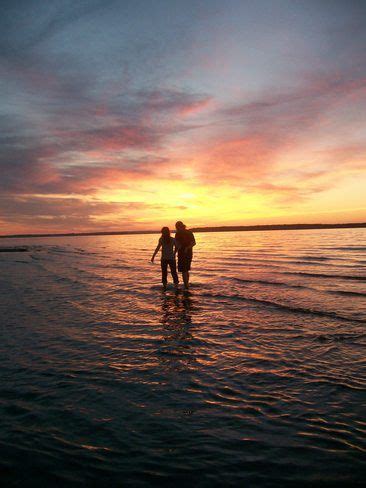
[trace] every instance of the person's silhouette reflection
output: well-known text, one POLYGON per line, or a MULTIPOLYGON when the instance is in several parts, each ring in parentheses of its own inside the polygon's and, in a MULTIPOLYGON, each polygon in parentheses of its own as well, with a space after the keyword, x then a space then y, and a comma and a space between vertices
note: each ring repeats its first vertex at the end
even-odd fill
POLYGON ((192 334, 193 327, 192 310, 194 310, 192 298, 186 293, 182 293, 179 289, 174 293, 163 293, 161 300, 161 307, 162 341, 159 347, 159 356, 161 363, 170 371, 180 371, 194 367, 197 361, 195 351, 196 347, 196 343, 192 334))
POLYGON ((172 294, 163 294, 161 303, 162 307, 162 315, 161 322, 165 330, 170 332, 171 338, 182 339, 186 337, 191 337, 189 330, 192 325, 192 308, 193 302, 191 297, 186 293, 181 293, 178 289, 172 294))

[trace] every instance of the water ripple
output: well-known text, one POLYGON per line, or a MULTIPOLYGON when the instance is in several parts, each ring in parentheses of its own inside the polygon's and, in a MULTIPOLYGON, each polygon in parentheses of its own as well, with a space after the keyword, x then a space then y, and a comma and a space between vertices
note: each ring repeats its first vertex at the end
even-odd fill
POLYGON ((366 238, 363 230, 198 235, 192 276, 193 285, 189 293, 169 287, 166 293, 161 292, 159 267, 148 262, 158 236, 118 236, 32 241, 29 253, 18 260, 6 255, 0 257, 1 314, 0 410, 2 421, 0 436, 0 469, 4 486, 173 486, 314 486, 327 485, 360 486, 366 473, 364 403, 366 384, 364 356, 366 305, 361 263, 364 257, 366 238))

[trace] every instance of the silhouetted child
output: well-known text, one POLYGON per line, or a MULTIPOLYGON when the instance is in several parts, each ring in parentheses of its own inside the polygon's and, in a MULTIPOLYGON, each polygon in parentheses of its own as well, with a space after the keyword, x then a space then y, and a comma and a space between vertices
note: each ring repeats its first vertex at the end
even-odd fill
POLYGON ((169 265, 171 273, 175 285, 177 288, 179 280, 176 269, 175 252, 175 239, 171 237, 169 227, 163 227, 161 231, 161 236, 159 239, 158 244, 155 250, 151 259, 151 262, 154 262, 154 258, 161 248, 162 249, 161 256, 162 284, 163 283, 164 290, 166 290, 167 282, 167 275, 168 265, 169 265))

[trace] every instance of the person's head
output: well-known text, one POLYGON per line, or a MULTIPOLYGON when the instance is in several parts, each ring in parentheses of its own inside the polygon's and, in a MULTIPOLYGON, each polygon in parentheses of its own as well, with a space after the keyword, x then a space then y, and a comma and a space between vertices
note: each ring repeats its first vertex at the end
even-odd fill
POLYGON ((177 231, 184 230, 186 229, 186 225, 181 221, 177 221, 175 225, 177 231))
POLYGON ((167 227, 163 227, 161 230, 162 237, 164 240, 165 241, 169 241, 170 239, 170 229, 167 227))

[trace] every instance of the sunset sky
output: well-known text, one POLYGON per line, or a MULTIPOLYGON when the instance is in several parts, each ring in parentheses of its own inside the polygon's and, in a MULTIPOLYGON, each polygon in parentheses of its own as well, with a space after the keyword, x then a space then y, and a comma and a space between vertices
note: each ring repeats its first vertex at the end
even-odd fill
POLYGON ((126 0, 116 1, 14 0, 1 2, 0 31, 0 217, 0 234, 155 229, 182 219, 190 226, 214 225, 366 221, 366 1, 326 0, 193 0, 126 0))

